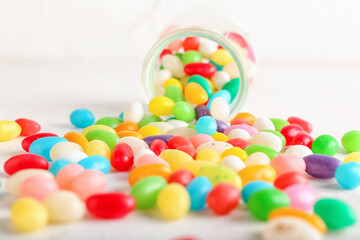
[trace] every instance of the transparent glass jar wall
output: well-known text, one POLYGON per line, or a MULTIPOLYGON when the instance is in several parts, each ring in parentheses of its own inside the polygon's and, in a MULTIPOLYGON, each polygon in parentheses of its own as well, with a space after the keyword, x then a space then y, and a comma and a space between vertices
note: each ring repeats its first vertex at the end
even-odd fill
MULTIPOLYGON (((235 78, 239 78, 239 85, 236 95, 230 104, 230 115, 228 121, 235 117, 245 103, 249 87, 255 76, 255 55, 253 47, 250 42, 247 34, 246 34, 230 23, 223 20, 220 21, 216 20, 216 24, 211 21, 204 22, 202 18, 201 24, 194 26, 193 22, 198 23, 199 21, 193 20, 191 25, 182 24, 181 26, 177 25, 172 25, 166 29, 157 42, 153 46, 148 53, 143 64, 142 77, 142 87, 148 102, 155 97, 164 95, 163 83, 165 79, 161 70, 161 60, 160 55, 165 48, 173 52, 184 52, 182 45, 183 41, 188 37, 196 37, 200 38, 200 47, 202 42, 214 42, 226 50, 234 60, 226 65, 217 67, 229 73, 231 79, 235 78)), ((182 74, 176 77, 180 80, 185 79, 185 81, 189 76, 182 74)), ((202 60, 206 62, 212 59, 202 60)))

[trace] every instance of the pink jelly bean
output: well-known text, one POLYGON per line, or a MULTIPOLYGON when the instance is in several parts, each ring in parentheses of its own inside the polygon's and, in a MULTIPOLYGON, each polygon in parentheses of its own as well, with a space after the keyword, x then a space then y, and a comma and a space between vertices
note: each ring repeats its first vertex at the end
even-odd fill
POLYGON ((107 182, 106 176, 103 172, 96 170, 91 169, 89 170, 85 170, 75 177, 71 183, 70 190, 77 194, 82 200, 85 200, 90 196, 95 194, 104 192, 105 188, 106 188, 107 182))
POLYGON ((259 132, 258 131, 255 127, 247 125, 248 124, 241 124, 237 125, 233 125, 227 128, 224 132, 225 135, 227 135, 234 129, 242 129, 246 131, 251 135, 249 136, 253 136, 255 133, 259 132))
POLYGON ((192 136, 190 139, 190 140, 193 144, 195 148, 195 149, 202 144, 207 142, 211 142, 215 141, 210 135, 204 134, 199 134, 192 136))
POLYGON ((70 189, 71 183, 76 176, 77 176, 85 170, 81 165, 77 164, 69 164, 61 169, 57 174, 56 176, 56 180, 59 185, 59 188, 62 189, 70 189))
POLYGON ((147 154, 145 154, 138 158, 138 159, 135 164, 136 167, 139 167, 152 164, 162 164, 167 166, 170 167, 169 163, 167 162, 161 158, 155 155, 147 154))
POLYGON ((26 197, 26 196, 35 198, 40 201, 43 201, 49 194, 58 190, 59 188, 57 183, 54 179, 42 176, 32 176, 28 178, 21 184, 19 191, 20 196, 22 197, 26 197))
POLYGON ((300 172, 304 172, 306 167, 305 161, 300 157, 296 155, 292 154, 281 154, 277 156, 271 161, 271 165, 275 170, 278 176, 285 173, 295 171, 300 172))
POLYGON ((317 195, 313 188, 309 185, 305 184, 296 184, 288 187, 284 189, 284 192, 288 195, 290 199, 290 203, 291 207, 299 209, 311 213, 313 210, 314 205, 317 200, 317 195))

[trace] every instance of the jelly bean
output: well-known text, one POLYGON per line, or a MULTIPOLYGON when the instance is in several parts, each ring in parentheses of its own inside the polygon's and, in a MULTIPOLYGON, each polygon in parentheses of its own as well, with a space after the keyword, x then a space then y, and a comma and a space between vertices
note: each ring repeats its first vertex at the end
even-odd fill
POLYGON ((103 117, 96 121, 95 124, 96 125, 105 125, 115 129, 119 124, 123 122, 124 121, 119 118, 115 117, 107 116, 108 117, 103 117))
MULTIPOLYGON (((195 62, 187 64, 186 65, 184 68, 185 73, 189 76, 198 75, 200 75, 206 78, 209 78, 214 75, 216 71, 216 67, 212 64, 210 63, 198 62, 195 62)), ((188 52, 187 52, 183 55, 185 56, 188 52)))
POLYGON ((105 174, 107 174, 110 170, 110 166, 111 168, 109 161, 106 157, 99 155, 94 155, 85 158, 79 161, 78 164, 84 167, 84 169, 94 169, 102 172, 105 174))
POLYGON ((294 184, 284 189, 284 192, 289 196, 290 200, 290 205, 292 208, 299 209, 306 212, 312 212, 313 210, 314 205, 317 200, 317 195, 313 188, 310 185, 306 184, 294 184))
POLYGON ((271 165, 276 171, 277 175, 279 175, 283 174, 287 172, 296 171, 302 172, 305 170, 306 166, 305 161, 301 158, 296 155, 288 154, 281 154, 272 159, 271 165))
POLYGON ((275 130, 275 127, 271 120, 269 118, 261 117, 259 118, 258 118, 253 122, 253 126, 259 131, 268 130, 275 130))
POLYGON ((119 218, 123 217, 135 209, 136 204, 136 200, 131 196, 127 195, 123 193, 115 192, 110 193, 106 193, 96 194, 89 197, 86 201, 86 206, 90 213, 91 213, 97 217, 101 218, 112 219, 119 218))
POLYGON ((0 120, 0 142, 9 141, 19 136, 22 130, 20 125, 17 123, 13 121, 5 120, 0 120))
POLYGON ((231 123, 238 119, 242 119, 246 120, 252 125, 256 119, 252 114, 244 112, 241 112, 237 114, 231 122, 231 123))
POLYGON ((64 167, 72 163, 69 160, 65 159, 59 159, 53 162, 52 163, 49 169, 50 173, 51 172, 55 177, 59 171, 64 167))
POLYGON ((206 201, 209 207, 215 214, 220 215, 224 215, 228 214, 238 206, 239 202, 240 196, 239 192, 237 188, 231 184, 227 183, 221 183, 216 186, 209 192, 207 196, 206 201))
POLYGON ((65 190, 61 190, 52 193, 47 196, 43 203, 49 215, 49 221, 57 223, 68 223, 78 221, 82 219, 86 213, 86 209, 84 204, 81 200, 77 195, 70 191, 65 190))
POLYGON ((101 130, 108 131, 108 132, 116 134, 116 131, 112 128, 108 126, 104 125, 94 125, 90 126, 84 129, 81 133, 81 135, 86 136, 87 133, 93 130, 101 130))
POLYGON ((157 198, 156 203, 159 210, 166 219, 171 220, 175 220, 180 218, 186 215, 190 208, 190 198, 188 193, 184 186, 180 184, 176 183, 171 183, 163 188, 160 192, 157 198))
POLYGON ((287 146, 292 144, 293 138, 300 132, 304 131, 302 127, 298 125, 294 124, 290 124, 288 125, 283 127, 280 132, 285 138, 286 140, 286 144, 287 146))
POLYGON ((20 135, 23 136, 29 136, 39 132, 41 128, 40 124, 35 121, 34 121, 30 119, 24 118, 20 118, 14 121, 19 124, 21 128, 21 132, 20 135))
POLYGON ((249 199, 251 196, 251 195, 260 190, 267 189, 273 189, 273 186, 268 182, 260 180, 256 180, 256 181, 249 182, 248 184, 244 185, 244 186, 241 192, 241 196, 245 204, 247 204, 249 199))
POLYGON ((89 196, 91 196, 95 194, 104 192, 105 188, 107 184, 107 180, 105 174, 97 170, 89 169, 91 170, 86 170, 82 172, 73 179, 71 183, 70 190, 77 194, 82 200, 86 200, 89 196))
POLYGON ((302 127, 306 132, 311 133, 313 128, 312 125, 308 122, 300 118, 296 117, 290 117, 286 120, 291 124, 296 124, 302 127))
POLYGON ((127 171, 133 166, 134 162, 134 153, 132 149, 129 145, 129 144, 122 142, 124 143, 119 143, 115 146, 113 151, 112 152, 110 160, 112 167, 119 171, 127 171))
POLYGON ((153 98, 149 103, 149 105, 148 105, 150 113, 154 114, 152 115, 161 116, 168 115, 172 114, 172 109, 175 103, 174 102, 174 101, 167 97, 161 96, 160 96, 153 98))
POLYGON ((217 90, 218 89, 222 89, 222 88, 226 83, 230 81, 231 78, 230 77, 228 73, 224 71, 216 71, 211 78, 217 90))
POLYGON ((57 143, 62 142, 67 142, 67 140, 63 138, 59 137, 42 137, 44 138, 40 138, 32 142, 29 148, 29 153, 37 154, 42 156, 48 160, 49 161, 51 161, 50 155, 50 151, 53 146, 57 143))
POLYGON ((45 207, 41 203, 34 199, 29 197, 28 197, 18 199, 12 206, 11 209, 11 221, 15 228, 20 231, 27 232, 34 231, 44 227, 48 221, 48 213, 45 207))
POLYGON ((137 124, 132 122, 122 122, 124 123, 120 123, 115 129, 116 132, 125 131, 123 130, 133 131, 137 132, 139 129, 137 124))
MULTIPOLYGON (((145 115, 138 124, 140 128, 148 125, 151 123, 161 122, 161 118, 157 116, 153 115, 145 115)), ((155 127, 157 127, 156 124, 155 127)))
POLYGON ((278 154, 275 150, 269 147, 261 145, 256 144, 252 144, 252 145, 247 146, 244 150, 248 155, 249 156, 254 153, 257 152, 261 152, 267 155, 271 160, 277 156, 278 154))
POLYGON ((290 205, 290 200, 288 196, 286 194, 279 190, 275 189, 264 189, 257 191, 251 195, 248 201, 248 210, 249 208, 251 214, 257 219, 263 221, 267 221, 268 217, 272 210, 283 207, 286 207, 290 205))
POLYGON ((166 161, 159 157, 155 155, 145 154, 141 156, 140 156, 137 160, 135 164, 136 167, 138 167, 155 164, 162 164, 166 166, 170 167, 170 166, 166 161))
POLYGON ((204 209, 206 205, 206 198, 208 194, 212 188, 212 185, 209 179, 203 176, 199 176, 199 177, 194 178, 186 187, 190 197, 190 203, 191 201, 190 209, 193 211, 198 211, 204 209))
POLYGON ((70 142, 77 143, 79 145, 85 150, 86 147, 88 143, 88 140, 82 135, 74 131, 72 131, 67 133, 64 136, 62 136, 70 142))
POLYGON ((290 124, 288 121, 278 118, 270 118, 270 120, 271 120, 275 127, 275 131, 279 132, 283 129, 282 128, 290 124))
POLYGON ((121 131, 117 132, 117 135, 119 138, 128 137, 130 136, 142 139, 144 137, 138 132, 130 131, 124 130, 126 131, 121 131))
POLYGON ((111 151, 107 144, 105 142, 98 140, 92 140, 86 147, 85 152, 88 156, 99 155, 100 155, 107 158, 108 159, 110 159, 111 153, 111 151))
POLYGON ((211 98, 213 93, 213 91, 210 84, 209 83, 205 78, 199 75, 192 75, 188 80, 187 84, 189 85, 191 83, 196 83, 200 85, 203 90, 207 93, 208 98, 211 98))
POLYGON ((232 169, 232 170, 237 172, 246 167, 243 161, 238 157, 233 155, 230 155, 225 157, 221 160, 221 165, 226 167, 232 169))
POLYGON ((360 163, 356 162, 347 162, 349 163, 344 163, 339 166, 336 170, 335 173, 335 177, 337 181, 343 188, 348 189, 353 189, 359 186, 360 186, 360 163))
POLYGON ((234 147, 238 147, 244 150, 244 149, 250 145, 251 144, 247 141, 243 139, 239 138, 234 138, 227 141, 227 143, 228 143, 234 146, 234 147))
POLYGON ((151 144, 150 147, 151 151, 153 151, 156 155, 160 155, 163 151, 169 148, 167 144, 163 141, 159 139, 155 139, 151 144))
POLYGON ((230 103, 231 101, 231 95, 229 91, 225 90, 220 90, 216 92, 209 100, 207 104, 207 106, 210 110, 213 101, 217 98, 219 97, 224 99, 227 103, 230 103))
POLYGON ((92 112, 87 109, 77 109, 73 111, 70 116, 70 122, 76 127, 81 128, 85 128, 94 124, 95 120, 95 118, 92 112))
POLYGON ((209 98, 207 93, 200 84, 199 84, 195 82, 191 82, 187 84, 184 91, 185 97, 188 102, 192 104, 203 104, 207 102, 209 98))
POLYGON ((123 116, 124 114, 124 112, 121 112, 119 116, 119 119, 124 120, 123 116))
POLYGON ((164 122, 154 122, 147 124, 150 126, 154 126, 158 128, 161 132, 163 134, 164 134, 168 131, 174 128, 173 126, 168 123, 164 122))
POLYGON ((321 154, 330 156, 334 156, 337 152, 339 148, 339 145, 336 139, 330 135, 321 135, 314 140, 311 146, 311 148, 314 154, 321 154))
POLYGON ((225 130, 229 127, 225 122, 218 120, 216 120, 217 126, 217 132, 221 133, 226 136, 227 135, 223 134, 225 130))
MULTIPOLYGON (((170 71, 174 77, 181 78, 185 76, 184 67, 182 61, 178 57, 173 55, 167 54, 162 57, 161 62, 164 68, 170 71)), ((167 115, 169 114, 164 114, 167 115)), ((157 115, 156 113, 155 115, 157 115)))
POLYGON ((202 117, 205 116, 211 116, 210 113, 209 109, 204 105, 199 105, 195 107, 196 119, 197 120, 202 117))
POLYGON ((170 149, 175 149, 180 146, 183 146, 188 145, 193 147, 193 146, 192 142, 188 139, 184 137, 180 136, 174 136, 170 138, 167 143, 170 149))
POLYGON ((185 99, 185 97, 182 91, 182 90, 175 86, 171 86, 173 85, 169 86, 165 89, 164 96, 170 99, 174 102, 184 101, 185 99))
POLYGON ((239 138, 245 140, 245 141, 249 141, 251 137, 249 133, 245 130, 241 129, 232 129, 234 130, 230 130, 232 131, 228 133, 228 137, 232 138, 231 139, 235 138, 239 138))
POLYGON ((229 116, 230 114, 230 107, 226 100, 220 97, 218 97, 214 99, 211 104, 210 111, 211 115, 214 119, 222 121, 226 120, 229 116))
POLYGON ((119 139, 119 137, 115 134, 105 130, 98 129, 94 130, 90 130, 85 136, 88 141, 99 140, 100 140, 106 143, 110 149, 111 150, 113 150, 119 139))
POLYGON ((59 159, 66 159, 73 163, 76 163, 85 158, 89 156, 82 151, 74 150, 67 150, 69 151, 60 152, 54 160, 55 161, 59 159))
POLYGON ((194 177, 194 175, 190 171, 183 169, 181 169, 174 172, 170 175, 168 179, 168 183, 178 183, 186 187, 192 180, 194 177))
POLYGON ((172 73, 168 70, 167 69, 163 69, 159 71, 156 74, 156 80, 160 85, 164 85, 162 84, 168 79, 172 77, 172 73))
POLYGON ((360 163, 360 152, 355 152, 348 154, 343 161, 343 163, 352 162, 356 162, 360 163))
POLYGON ((196 151, 194 147, 189 145, 183 145, 185 146, 180 146, 176 148, 176 149, 184 152, 191 156, 193 158, 197 157, 196 156, 196 151))
POLYGON ((21 197, 32 197, 40 201, 43 201, 47 196, 53 192, 57 191, 59 188, 57 183, 54 179, 46 177, 40 176, 31 176, 24 180, 20 186, 19 191, 20 198, 21 197))
POLYGON ((316 178, 325 179, 334 178, 336 169, 341 165, 341 161, 333 157, 324 155, 317 154, 314 154, 304 157, 304 160, 306 164, 306 170, 305 168, 306 173, 316 178))
POLYGON ((260 152, 256 152, 247 157, 249 158, 247 158, 245 161, 245 165, 247 166, 256 165, 270 165, 271 160, 270 159, 265 153, 260 152))
POLYGON ((199 176, 204 176, 208 178, 212 182, 213 186, 215 186, 221 183, 228 183, 233 185, 239 190, 241 189, 242 185, 242 180, 232 169, 222 166, 212 165, 208 165, 201 168, 198 173, 199 176))
POLYGON ((251 143, 249 144, 257 144, 269 147, 273 149, 277 152, 280 152, 283 146, 283 144, 280 138, 276 135, 272 133, 268 132, 258 132, 253 135, 249 142, 251 143))
POLYGON ((167 49, 163 49, 163 50, 160 55, 160 59, 161 58, 165 55, 168 54, 172 54, 171 50, 167 49))
POLYGON ((50 158, 53 160, 57 160, 62 153, 66 151, 78 151, 83 152, 83 150, 81 146, 75 143, 71 142, 61 142, 57 143, 52 146, 49 155, 50 153, 50 158))
POLYGON ((196 135, 197 133, 195 129, 188 127, 177 127, 179 128, 175 128, 168 131, 165 133, 168 135, 182 136, 187 138, 191 138, 191 137, 196 135))
POLYGON ((136 168, 130 171, 128 178, 129 185, 132 186, 134 185, 140 180, 147 177, 156 175, 160 177, 161 177, 167 181, 172 172, 170 168, 168 166, 161 164, 150 164, 152 165, 147 165, 139 167, 136 168))
POLYGON ((178 88, 182 91, 183 89, 183 87, 179 80, 175 78, 170 78, 166 80, 163 85, 163 89, 165 89, 170 86, 176 86, 178 88))
POLYGON ((172 170, 174 171, 178 170, 180 165, 186 162, 190 162, 194 160, 193 159, 191 156, 184 152, 179 150, 173 149, 166 149, 168 150, 164 150, 159 156, 160 157, 169 163, 172 170))
POLYGON ((197 122, 196 123, 196 131, 200 134, 206 134, 211 135, 215 133, 217 129, 217 124, 214 118, 213 118, 209 116, 204 116, 200 118, 199 118, 197 122))
MULTIPOLYGON (((202 57, 201 53, 197 52, 198 51, 188 50, 190 51, 186 51, 182 56, 182 61, 184 65, 190 64, 191 63, 200 63, 202 61, 202 57)), ((184 71, 187 73, 186 68, 186 66, 185 65, 184 71)), ((187 74, 188 76, 189 75, 191 74, 187 74)))
POLYGON ((302 145, 296 145, 288 147, 284 153, 289 154, 293 154, 298 156, 302 158, 304 158, 306 156, 313 154, 313 153, 310 148, 307 147, 302 145))
POLYGON ((213 53, 217 50, 218 46, 219 45, 215 42, 211 40, 207 39, 201 39, 201 41, 198 50, 203 56, 205 58, 209 59, 213 53))
POLYGON ((215 62, 215 63, 220 65, 223 66, 229 63, 234 61, 234 60, 230 53, 226 50, 221 48, 221 49, 216 50, 211 56, 211 60, 215 62))
POLYGON ((233 79, 228 82, 223 86, 222 90, 226 90, 230 92, 231 96, 231 103, 234 100, 239 90, 240 84, 240 80, 239 78, 235 78, 233 79))
POLYGON ((38 133, 29 136, 23 139, 22 143, 21 144, 23 149, 27 152, 29 151, 29 148, 32 143, 36 140, 40 138, 47 137, 58 137, 58 135, 51 133, 38 133))
POLYGON ((329 229, 336 230, 340 230, 355 224, 357 221, 357 217, 355 211, 346 203, 336 199, 324 198, 319 200, 315 203, 314 212, 322 218, 329 229))
POLYGON ((360 131, 354 130, 348 132, 343 135, 341 141, 344 148, 350 153, 360 151, 360 131))
POLYGON ((245 151, 240 148, 236 147, 233 147, 225 150, 221 153, 221 157, 222 159, 226 157, 227 156, 233 155, 238 157, 239 158, 243 161, 245 161, 246 160, 248 156, 245 151))
POLYGON ((70 164, 65 166, 58 172, 58 173, 55 178, 58 184, 60 189, 69 189, 71 188, 71 184, 75 177, 76 177, 81 173, 85 171, 84 167, 78 164, 70 164))
POLYGON ((305 174, 301 172, 295 171, 290 171, 292 172, 287 172, 283 174, 277 176, 277 177, 274 182, 274 186, 279 189, 284 189, 290 186, 297 184, 308 184, 309 182, 309 181, 305 174))
POLYGON ((132 122, 138 124, 144 116, 144 112, 142 104, 136 101, 134 101, 126 106, 124 113, 124 121, 127 122, 132 122))
POLYGON ((183 101, 179 101, 178 103, 177 101, 173 107, 172 112, 176 119, 182 120, 186 122, 190 122, 194 120, 196 116, 195 110, 193 108, 189 103, 183 101))
POLYGON ((212 137, 206 134, 198 134, 190 138, 190 141, 194 144, 192 145, 196 148, 202 144, 208 142, 212 142, 215 140, 212 137))
POLYGON ((229 137, 224 134, 219 132, 216 132, 212 135, 211 135, 214 140, 216 141, 220 141, 225 142, 229 140, 229 137))
POLYGON ((161 135, 161 131, 156 127, 154 126, 145 126, 139 129, 139 133, 144 137, 146 137, 156 135, 161 135))
POLYGON ((182 46, 183 44, 184 51, 195 50, 197 51, 200 45, 200 38, 196 37, 186 37, 184 40, 182 46))
POLYGON ((4 166, 4 170, 7 174, 11 175, 21 170, 26 169, 42 169, 46 170, 49 168, 49 164, 47 160, 41 156, 40 156, 36 154, 31 154, 25 153, 27 154, 22 154, 16 155, 10 158, 5 162, 4 166))
POLYGON ((136 200, 136 205, 137 209, 147 209, 155 207, 157 198, 162 189, 166 187, 167 183, 162 177, 158 176, 150 176, 142 179, 137 182, 132 188, 130 192, 130 195, 134 197, 136 200))
POLYGON ((149 149, 142 149, 138 151, 134 156, 134 163, 136 163, 139 158, 144 155, 155 155, 155 153, 149 149))
POLYGON ((195 161, 189 162, 185 162, 181 164, 180 163, 179 169, 184 169, 188 170, 193 173, 193 174, 195 177, 199 176, 199 170, 205 166, 211 165, 216 166, 216 164, 212 162, 205 160, 197 160, 195 161))
POLYGON ((134 154, 136 154, 139 150, 144 149, 149 149, 149 148, 148 144, 144 141, 138 138, 129 136, 130 137, 124 137, 119 140, 119 144, 121 142, 126 143, 130 146, 133 151, 134 154))
POLYGON ((167 123, 171 125, 173 128, 186 127, 189 125, 187 122, 180 120, 174 119, 171 119, 167 120, 167 123))
POLYGON ((226 150, 233 147, 232 145, 226 142, 216 141, 212 142, 208 142, 204 143, 197 147, 197 151, 201 151, 199 150, 206 148, 210 148, 218 152, 220 155, 226 150))
POLYGON ((270 166, 257 164, 259 165, 253 165, 247 166, 238 172, 239 175, 243 183, 246 184, 253 181, 257 180, 261 180, 273 183, 276 177, 275 169, 270 166))
POLYGON ((250 135, 251 136, 255 135, 254 134, 258 132, 256 128, 255 127, 244 124, 239 124, 241 125, 233 125, 227 128, 224 132, 224 134, 228 135, 232 130, 237 129, 242 129, 247 131, 250 135))
POLYGON ((147 143, 148 146, 152 146, 150 145, 156 140, 160 140, 166 143, 167 144, 170 139, 175 136, 173 135, 156 135, 154 136, 150 136, 143 139, 144 142, 147 143))

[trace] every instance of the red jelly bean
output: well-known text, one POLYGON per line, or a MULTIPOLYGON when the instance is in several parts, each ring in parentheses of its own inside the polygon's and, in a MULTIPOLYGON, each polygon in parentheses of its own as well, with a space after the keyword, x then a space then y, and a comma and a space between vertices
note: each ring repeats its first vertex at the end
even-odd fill
POLYGON ((168 145, 170 149, 175 149, 181 146, 189 146, 194 147, 192 143, 188 138, 181 136, 173 136, 168 140, 167 145, 168 145))
POLYGON ((39 132, 41 128, 40 124, 35 121, 28 119, 24 118, 20 118, 16 120, 15 120, 21 127, 21 131, 20 135, 23 136, 28 136, 39 132))
POLYGON ((29 136, 23 139, 22 144, 22 148, 26 151, 28 152, 29 150, 30 145, 36 140, 40 138, 47 137, 58 137, 58 135, 51 133, 38 133, 29 136))
POLYGON ((136 199, 131 196, 121 193, 112 192, 114 193, 103 193, 90 196, 86 201, 86 206, 89 212, 96 216, 96 217, 109 219, 120 218, 126 215, 135 209, 136 205, 136 199))
POLYGON ((169 54, 173 54, 172 53, 169 49, 164 49, 161 53, 160 55, 160 59, 165 55, 169 54))
POLYGON ((247 141, 243 139, 239 138, 234 138, 227 141, 227 143, 228 143, 234 146, 234 147, 238 147, 244 150, 246 147, 250 145, 251 144, 247 141))
POLYGON ((188 154, 194 159, 195 159, 197 153, 195 148, 193 146, 187 145, 183 145, 185 146, 180 146, 176 148, 176 149, 184 152, 188 154))
POLYGON ((194 62, 196 63, 191 63, 187 64, 184 68, 185 73, 189 76, 196 75, 200 75, 206 78, 211 78, 209 77, 213 76, 216 71, 216 67, 212 64, 210 63, 194 62))
POLYGON ((161 152, 169 148, 167 144, 163 140, 157 139, 156 139, 151 143, 150 147, 150 151, 151 149, 157 156, 160 155, 161 152))
POLYGON ((308 122, 300 118, 296 117, 290 117, 286 120, 291 124, 296 124, 302 127, 306 132, 311 133, 313 128, 311 124, 308 122))
POLYGON ((216 186, 211 190, 207 196, 206 201, 209 207, 215 214, 220 215, 224 215, 229 213, 238 206, 239 202, 240 195, 239 191, 234 185, 227 183, 221 183, 216 186))
POLYGON ((309 181, 306 175, 303 173, 295 171, 291 171, 293 172, 287 172, 283 174, 280 175, 275 179, 274 184, 275 187, 280 189, 284 189, 289 186, 297 184, 308 184, 309 182, 309 181))
POLYGON ((193 50, 197 51, 199 47, 200 43, 200 39, 197 37, 189 37, 185 38, 185 39, 183 43, 183 47, 185 51, 192 50, 193 50))
POLYGON ((234 125, 239 125, 244 124, 252 126, 250 125, 252 125, 248 120, 244 119, 235 119, 235 120, 231 122, 231 126, 234 125))
POLYGON ((292 144, 293 138, 300 132, 304 131, 304 129, 300 126, 296 124, 291 124, 282 128, 280 132, 285 138, 286 140, 286 144, 287 146, 292 144))
POLYGON ((111 155, 110 161, 112 166, 119 171, 126 171, 130 169, 133 166, 134 162, 134 156, 132 148, 127 144, 125 143, 118 143, 114 148, 111 155))
POLYGON ((177 183, 181 184, 186 187, 192 180, 194 177, 194 175, 188 170, 182 169, 174 172, 169 176, 168 181, 170 183, 177 183))
POLYGON ((309 147, 311 149, 312 144, 313 142, 313 138, 307 132, 303 131, 295 135, 294 139, 293 137, 292 145, 303 145, 309 147))
POLYGON ((22 154, 16 155, 10 158, 6 161, 4 165, 4 169, 7 174, 11 175, 21 170, 26 169, 32 168, 35 169, 43 169, 48 170, 49 166, 49 164, 47 160, 43 157, 39 155, 35 154, 25 153, 27 154, 22 154))

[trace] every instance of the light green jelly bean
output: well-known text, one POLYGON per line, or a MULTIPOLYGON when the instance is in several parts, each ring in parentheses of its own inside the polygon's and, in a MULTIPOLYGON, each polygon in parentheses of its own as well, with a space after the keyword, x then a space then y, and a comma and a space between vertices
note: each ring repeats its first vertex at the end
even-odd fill
POLYGON ((249 156, 254 153, 257 152, 261 152, 267 155, 271 160, 278 155, 278 152, 277 152, 273 149, 269 147, 263 145, 257 144, 252 144, 245 148, 244 150, 247 154, 249 156))
POLYGON ((288 121, 278 118, 270 118, 270 119, 274 125, 275 126, 275 130, 279 132, 280 132, 282 128, 290 124, 288 121))
POLYGON ((229 183, 241 190, 242 186, 242 182, 241 179, 237 173, 231 169, 223 166, 215 165, 207 165, 199 169, 198 177, 199 176, 204 176, 208 178, 211 182, 213 186, 215 186, 221 183, 229 183))
POLYGON ((113 150, 119 139, 119 137, 115 134, 111 132, 104 130, 99 129, 95 129, 88 132, 85 136, 86 138, 89 142, 93 140, 100 140, 104 142, 109 146, 110 150, 113 150))
POLYGON ((162 121, 160 117, 153 115, 147 115, 145 116, 144 116, 138 124, 139 128, 140 128, 147 125, 152 122, 160 122, 162 121))
POLYGON ((231 102, 233 101, 238 93, 240 84, 240 80, 239 78, 235 78, 231 80, 224 85, 222 89, 224 90, 228 90, 230 92, 231 96, 231 102))
POLYGON ((343 146, 349 153, 356 152, 360 152, 360 131, 356 130, 352 130, 344 134, 341 140, 343 146))
POLYGON ((184 101, 185 99, 184 95, 181 89, 173 85, 169 85, 165 90, 165 94, 164 95, 169 98, 173 100, 175 103, 180 101, 184 101))
POLYGON ((196 130, 196 126, 194 125, 189 125, 186 127, 191 128, 196 130))
POLYGON ((115 129, 119 124, 123 122, 124 121, 120 119, 120 118, 108 116, 109 117, 105 117, 101 118, 95 122, 95 125, 105 125, 115 129))
POLYGON ((181 61, 182 59, 183 54, 178 52, 178 53, 175 54, 175 56, 177 56, 181 61))
POLYGON ((196 116, 196 114, 194 108, 188 103, 184 101, 180 101, 176 103, 175 104, 173 107, 172 112, 176 119, 185 121, 186 122, 190 122, 194 120, 196 116))
POLYGON ((263 132, 269 132, 274 134, 280 138, 282 142, 282 146, 283 148, 286 144, 286 140, 284 136, 279 132, 275 130, 276 131, 272 130, 263 130, 263 132))
POLYGON ((189 50, 191 51, 186 51, 182 56, 182 58, 181 58, 184 65, 186 65, 190 63, 199 62, 203 61, 202 60, 202 54, 196 51, 195 51, 189 50))
POLYGON ((194 75, 190 77, 187 83, 189 83, 193 82, 197 83, 202 86, 202 87, 206 92, 208 94, 209 100, 212 97, 213 93, 212 89, 208 82, 207 82, 205 78, 199 75, 194 75))

